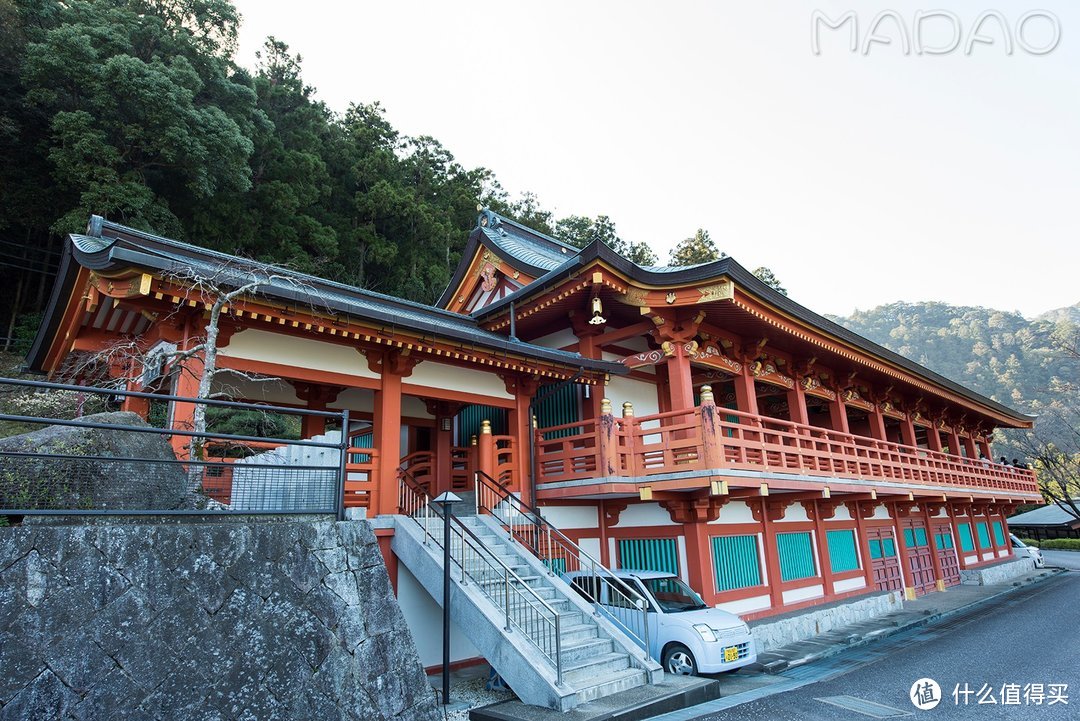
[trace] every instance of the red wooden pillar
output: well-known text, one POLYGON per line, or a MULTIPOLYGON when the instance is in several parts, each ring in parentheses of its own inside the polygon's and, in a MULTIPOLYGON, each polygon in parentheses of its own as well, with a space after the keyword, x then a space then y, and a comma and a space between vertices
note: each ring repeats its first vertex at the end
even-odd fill
POLYGON ((397 504, 398 492, 397 485, 401 454, 401 431, 402 375, 384 367, 381 376, 381 388, 374 393, 374 445, 378 450, 378 467, 375 474, 376 482, 373 492, 375 497, 368 502, 375 515, 394 514, 398 512, 397 504))
MULTIPOLYGON (((781 571, 777 543, 773 524, 769 517, 768 503, 766 497, 759 500, 761 511, 762 536, 766 562, 766 575, 768 580, 771 605, 772 609, 779 609, 784 606, 781 571)), ((753 502, 748 499, 748 503, 753 502)))
POLYGON ((904 584, 904 595, 906 600, 915 600, 915 595, 914 580, 912 576, 912 572, 909 559, 907 546, 905 540, 899 511, 896 504, 891 504, 891 512, 896 540, 898 558, 901 568, 904 584))
POLYGON ((796 382, 795 387, 787 392, 787 399, 789 411, 789 418, 791 422, 804 425, 809 425, 808 415, 808 411, 806 403, 805 391, 800 383, 796 382))
POLYGON ((496 455, 495 443, 492 434, 490 420, 484 419, 481 423, 480 434, 478 440, 478 470, 482 471, 492 478, 498 480, 496 473, 496 455))
POLYGON ((694 407, 690 360, 681 344, 675 344, 675 352, 666 362, 668 381, 668 388, 671 411, 692 410, 694 407))
POLYGON ((960 438, 958 432, 953 428, 948 434, 949 450, 950 454, 957 456, 962 456, 960 438))
POLYGON ((967 457, 974 460, 979 458, 979 451, 976 446, 975 440, 970 434, 965 436, 964 435, 962 442, 967 453, 967 457))
POLYGON ((940 431, 935 424, 928 428, 927 431, 928 446, 931 451, 939 452, 943 452, 943 445, 941 441, 940 431))
MULTIPOLYGON (((530 436, 534 431, 532 420, 530 416, 530 401, 536 390, 536 382, 519 382, 515 391, 515 407, 510 416, 510 427, 509 432, 513 437, 514 462, 519 489, 524 500, 529 503, 534 504, 535 500, 530 496, 531 488, 530 480, 534 471, 530 466, 530 436)), ((593 385, 592 389, 594 397, 598 396, 597 387, 593 385)))
MULTIPOLYGON (((125 396, 119 409, 123 411, 135 413, 145 420, 148 420, 150 409, 150 399, 141 397, 125 396)), ((138 383, 133 379, 129 379, 125 384, 128 391, 138 391, 138 383)))
MULTIPOLYGON (((818 553, 824 595, 827 599, 834 594, 834 584, 825 526, 821 514, 821 509, 817 501, 810 501, 810 507, 805 509, 813 514, 813 519, 817 541, 818 553)), ((803 501, 805 507, 807 502, 803 501)))
POLYGON ((993 552, 994 560, 998 559, 998 555, 1000 548, 996 540, 993 527, 994 518, 992 514, 990 513, 988 505, 983 505, 982 510, 983 516, 985 520, 987 528, 987 534, 989 538, 991 546, 993 552))
POLYGON ((829 404, 830 419, 832 430, 846 434, 850 433, 849 423, 846 406, 839 392, 829 404))
POLYGON ((849 512, 855 520, 860 552, 860 557, 865 579, 865 589, 873 589, 875 586, 872 561, 870 554, 869 545, 865 530, 865 524, 862 515, 861 502, 849 503, 848 508, 849 512))
POLYGON ((741 412, 753 415, 759 415, 755 383, 754 377, 750 372, 748 364, 744 363, 741 373, 733 377, 737 408, 741 412))
MULTIPOLYGON (((180 362, 174 389, 174 395, 190 398, 197 397, 199 385, 205 368, 203 358, 197 354, 180 362)), ((194 424, 195 404, 175 401, 172 404, 171 428, 178 430, 193 430, 194 424)), ((187 458, 192 440, 191 436, 172 436, 170 441, 177 458, 187 458)))
POLYGON ((597 442, 599 453, 599 466, 596 474, 601 477, 620 475, 618 456, 618 434, 610 400, 605 398, 601 404, 599 420, 597 428, 597 442))
MULTIPOLYGON (((433 430, 432 449, 434 455, 435 491, 440 494, 445 491, 451 490, 452 460, 451 456, 453 443, 452 422, 449 405, 442 403, 438 403, 435 415, 435 426, 433 430), (451 420, 444 431, 443 425, 443 419, 451 420)), ((469 478, 468 486, 471 490, 473 480, 469 478)))
POLYGON ((920 506, 926 525, 927 539, 931 552, 931 560, 935 581, 935 585, 938 591, 945 591, 945 584, 941 564, 933 531, 933 522, 926 504, 920 502, 920 506))
POLYGON ((1008 553, 1008 557, 1011 557, 1015 555, 1009 536, 1009 529, 1006 517, 1007 512, 1004 508, 999 507, 998 517, 1002 525, 1003 537, 1005 541, 1005 547, 1008 553))
POLYGON ((687 576, 690 585, 703 596, 705 602, 711 606, 715 604, 716 588, 712 580, 713 576, 711 565, 711 552, 708 526, 707 522, 698 521, 683 524, 687 558, 687 576))
MULTIPOLYGON (((946 508, 952 530, 954 548, 957 558, 958 564, 960 569, 966 569, 965 553, 961 546, 961 537, 959 531, 959 523, 956 517, 955 509, 950 502, 946 508)), ((970 527, 970 516, 969 518, 969 529, 970 527)), ((973 534, 975 529, 971 529, 973 534)))
POLYGON ((989 460, 993 461, 994 460, 989 440, 987 437, 978 438, 978 446, 983 455, 989 460))
MULTIPOLYGON (((596 337, 600 331, 597 326, 586 326, 580 329, 576 324, 574 331, 579 340, 578 351, 583 357, 596 360, 602 358, 602 353, 596 342, 596 337)), ((590 397, 584 400, 582 407, 582 414, 584 420, 598 417, 601 411, 600 406, 601 402, 605 396, 605 389, 601 386, 589 387, 590 397)))
POLYGON ((884 415, 879 405, 875 403, 874 408, 868 415, 871 437, 878 440, 888 441, 884 415))
POLYGON ((913 447, 917 447, 918 446, 914 423, 911 418, 910 414, 905 414, 904 418, 901 422, 901 426, 902 444, 913 447))

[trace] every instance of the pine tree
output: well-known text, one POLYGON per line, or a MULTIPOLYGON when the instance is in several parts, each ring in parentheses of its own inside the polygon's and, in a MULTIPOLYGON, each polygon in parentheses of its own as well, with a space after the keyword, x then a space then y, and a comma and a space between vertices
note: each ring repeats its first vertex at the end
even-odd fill
POLYGON ((691 266, 719 259, 723 256, 714 243, 706 230, 699 228, 692 237, 680 241, 672 250, 670 254, 670 263, 674 266, 691 266))

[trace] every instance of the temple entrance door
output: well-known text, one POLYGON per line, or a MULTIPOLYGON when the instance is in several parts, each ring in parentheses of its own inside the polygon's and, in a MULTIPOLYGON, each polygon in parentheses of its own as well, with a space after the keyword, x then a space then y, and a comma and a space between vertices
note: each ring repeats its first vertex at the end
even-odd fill
POLYGON ((904 542, 906 553, 907 567, 910 577, 911 585, 917 596, 936 590, 936 581, 934 573, 932 556, 933 550, 929 543, 926 527, 923 521, 915 519, 902 519, 900 524, 904 534, 904 542))
POLYGON ((896 545, 890 527, 869 527, 866 531, 875 586, 877 590, 890 590, 901 591, 903 587, 903 581, 897 556, 896 545))
POLYGON ((960 581, 960 571, 951 525, 947 523, 940 524, 936 523, 932 526, 934 537, 934 544, 941 568, 944 584, 948 586, 958 585, 960 581))

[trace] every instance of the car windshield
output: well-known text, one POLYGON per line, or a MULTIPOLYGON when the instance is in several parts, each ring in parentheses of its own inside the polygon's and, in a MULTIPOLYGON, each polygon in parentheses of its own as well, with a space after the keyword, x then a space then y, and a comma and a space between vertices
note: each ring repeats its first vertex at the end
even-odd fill
POLYGON ((638 579, 646 588, 655 599, 663 611, 668 613, 689 611, 709 608, 697 594, 680 580, 676 578, 655 578, 653 579, 638 579))

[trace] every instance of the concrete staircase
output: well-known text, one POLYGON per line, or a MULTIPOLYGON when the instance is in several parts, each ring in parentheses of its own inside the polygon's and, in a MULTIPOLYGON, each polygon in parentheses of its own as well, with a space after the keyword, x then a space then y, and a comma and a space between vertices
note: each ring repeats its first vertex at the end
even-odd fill
MULTIPOLYGON (((489 515, 457 517, 452 524, 450 617, 460 628, 469 630, 469 638, 524 703, 564 711, 581 704, 661 680, 664 674, 657 663, 647 658, 641 648, 605 619, 595 614, 591 605, 506 534, 489 515)), ((426 534, 421 520, 397 515, 392 551, 441 606, 443 577, 442 519, 430 517, 426 534)))

